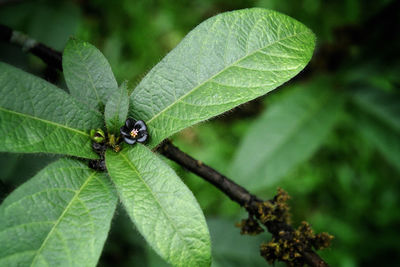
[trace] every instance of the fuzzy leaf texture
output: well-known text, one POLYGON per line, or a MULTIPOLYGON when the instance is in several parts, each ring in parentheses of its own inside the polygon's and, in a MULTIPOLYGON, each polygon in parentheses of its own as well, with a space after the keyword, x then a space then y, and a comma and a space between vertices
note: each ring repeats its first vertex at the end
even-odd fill
POLYGON ((91 108, 97 108, 102 112, 110 94, 118 90, 118 86, 110 66, 107 60, 101 52, 94 46, 86 42, 75 39, 70 39, 67 44, 64 50, 62 63, 64 76, 70 93, 80 101, 87 103, 91 108))
POLYGON ((298 165, 308 159, 321 145, 332 128, 338 120, 344 99, 340 93, 334 94, 332 88, 325 88, 331 81, 317 81, 303 85, 298 85, 284 93, 275 103, 268 105, 266 110, 261 116, 250 128, 240 144, 234 157, 229 174, 235 181, 253 191, 261 190, 274 185, 290 171, 298 165))
POLYGON ((127 88, 127 84, 126 82, 121 85, 119 89, 112 93, 106 105, 105 110, 105 120, 107 128, 109 133, 113 133, 119 135, 121 126, 124 125, 128 112, 129 105, 129 101, 127 88))
POLYGON ((89 109, 84 105, 59 88, 39 78, 4 63, 0 63, 0 151, 9 152, 17 152, 32 153, 41 152, 70 155, 87 158, 97 158, 97 156, 92 150, 88 130, 99 127, 103 125, 102 115, 97 111, 89 109))
POLYGON ((106 163, 109 174, 116 187, 122 202, 127 212, 139 231, 158 254, 169 263, 175 266, 209 266, 211 259, 210 238, 204 216, 195 198, 191 192, 170 167, 160 159, 145 146, 138 144, 133 147, 125 147, 119 154, 110 150, 106 151, 106 163))
POLYGON ((83 163, 70 159, 61 159, 48 166, 27 182, 17 189, 6 198, 0 207, 0 266, 96 266, 109 230, 111 221, 117 202, 117 195, 106 174, 96 172, 90 169, 83 163))
POLYGON ((223 13, 211 18, 202 23, 189 33, 176 48, 151 70, 135 89, 130 97, 130 117, 144 120, 148 125, 151 138, 149 146, 154 147, 165 138, 180 130, 229 110, 234 107, 267 93, 292 78, 304 68, 311 58, 315 44, 315 36, 309 29, 299 22, 278 12, 256 8, 223 13))

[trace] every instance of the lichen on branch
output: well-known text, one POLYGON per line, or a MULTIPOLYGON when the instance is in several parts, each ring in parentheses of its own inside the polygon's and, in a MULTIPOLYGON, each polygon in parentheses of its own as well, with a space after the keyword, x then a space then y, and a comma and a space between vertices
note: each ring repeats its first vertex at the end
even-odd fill
POLYGON ((290 198, 287 192, 278 187, 278 192, 272 200, 264 201, 254 201, 245 205, 249 214, 249 218, 236 225, 241 228, 241 234, 255 235, 264 231, 260 225, 264 225, 273 236, 269 242, 260 244, 260 253, 271 265, 277 261, 281 261, 286 263, 290 266, 303 266, 309 263, 304 256, 304 255, 313 251, 313 249, 320 250, 330 246, 333 236, 326 233, 315 234, 309 223, 304 221, 300 225, 296 230, 291 227, 290 216, 290 208, 287 202, 290 198))

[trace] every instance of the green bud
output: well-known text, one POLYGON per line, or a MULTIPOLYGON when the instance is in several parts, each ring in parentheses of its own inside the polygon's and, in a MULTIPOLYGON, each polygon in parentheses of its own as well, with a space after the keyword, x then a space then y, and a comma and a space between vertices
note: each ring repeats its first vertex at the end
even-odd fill
POLYGON ((93 141, 97 143, 101 143, 105 141, 105 135, 103 130, 99 128, 100 129, 92 129, 90 132, 90 136, 93 141))

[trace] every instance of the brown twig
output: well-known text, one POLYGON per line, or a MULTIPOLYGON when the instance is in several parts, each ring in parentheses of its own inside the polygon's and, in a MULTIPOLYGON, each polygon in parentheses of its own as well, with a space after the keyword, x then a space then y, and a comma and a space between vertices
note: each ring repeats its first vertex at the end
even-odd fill
POLYGON ((180 150, 172 144, 170 140, 166 139, 155 150, 168 158, 174 161, 188 170, 194 173, 203 178, 226 194, 230 199, 236 202, 242 206, 249 203, 253 201, 261 201, 255 196, 250 194, 246 189, 239 185, 235 183, 228 178, 202 162, 193 158, 180 150))
MULTIPOLYGON (((250 215, 262 221, 263 212, 259 212, 261 206, 265 203, 273 205, 277 200, 263 201, 256 196, 251 194, 243 187, 237 184, 217 171, 200 161, 193 158, 180 150, 167 139, 155 149, 160 153, 201 177, 216 187, 231 199, 247 209, 250 215)), ((14 31, 10 28, 0 24, 0 40, 22 47, 23 51, 30 52, 37 56, 50 66, 62 71, 62 54, 45 45, 38 42, 19 32, 14 31)), ((284 220, 279 219, 277 220, 268 220, 262 222, 268 230, 276 239, 289 241, 294 238, 295 230, 284 220)), ((328 266, 328 264, 323 260, 308 246, 304 245, 304 250, 300 251, 302 262, 306 263, 311 266, 328 266)))
POLYGON ((30 52, 41 59, 49 66, 62 71, 62 56, 61 52, 55 50, 41 43, 40 43, 26 35, 18 31, 13 30, 9 27, 5 25, 0 24, 0 41, 2 41, 10 43, 20 47, 26 52, 30 52))
MULTIPOLYGON (((257 211, 259 210, 260 204, 265 202, 256 196, 251 194, 243 187, 237 184, 214 169, 185 153, 175 146, 167 139, 156 148, 157 151, 185 168, 201 177, 219 189, 231 199, 247 209, 249 213, 259 217, 260 215, 257 211)), ((283 230, 287 234, 286 237, 288 240, 292 238, 292 234, 294 230, 286 221, 275 221, 273 222, 268 222, 264 223, 270 233, 275 237, 279 237, 283 230)), ((311 266, 328 266, 328 264, 313 251, 310 249, 302 252, 302 254, 306 263, 311 266)))

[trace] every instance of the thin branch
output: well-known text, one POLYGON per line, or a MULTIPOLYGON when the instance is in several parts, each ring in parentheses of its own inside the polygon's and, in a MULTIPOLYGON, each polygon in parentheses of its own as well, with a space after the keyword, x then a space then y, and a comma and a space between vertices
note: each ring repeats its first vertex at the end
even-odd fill
POLYGON ((156 150, 168 158, 174 161, 188 170, 203 178, 223 192, 232 200, 243 206, 253 201, 261 201, 255 196, 249 193, 246 189, 239 185, 234 182, 228 178, 202 162, 193 158, 180 150, 175 146, 167 139, 162 142, 157 148, 156 150))
MULTIPOLYGON (((262 221, 263 213, 259 211, 263 204, 268 203, 273 204, 277 202, 276 197, 272 200, 267 201, 263 201, 256 196, 251 194, 243 187, 239 185, 209 166, 181 151, 168 140, 166 140, 155 149, 160 153, 184 167, 210 183, 216 187, 225 194, 232 200, 236 202, 247 210, 251 216, 253 216, 262 221)), ((62 71, 62 54, 45 45, 38 42, 19 32, 15 31, 4 25, 0 25, 0 40, 19 46, 26 52, 30 52, 40 58, 49 65, 61 71, 62 71)), ((262 222, 271 234, 279 240, 284 239, 288 241, 293 240, 295 231, 286 221, 275 220, 267 221, 262 222)), ((300 251, 303 261, 311 266, 320 267, 329 265, 323 260, 311 249, 310 245, 304 245, 304 250, 300 251)))
MULTIPOLYGON (((185 153, 175 146, 167 139, 162 142, 157 148, 156 151, 160 153, 207 181, 219 189, 231 199, 247 209, 249 213, 258 216, 257 210, 259 209, 260 204, 264 202, 256 196, 251 194, 243 187, 239 185, 209 166, 185 153)), ((284 222, 275 222, 273 224, 265 223, 265 225, 270 233, 277 237, 283 231, 289 233, 291 239, 291 234, 294 230, 291 226, 284 222)), ((329 265, 314 252, 311 249, 302 253, 305 261, 311 266, 327 266, 329 265)))
POLYGON ((23 52, 29 52, 33 54, 41 59, 49 66, 62 71, 62 56, 61 52, 55 50, 41 43, 40 43, 26 35, 18 31, 12 30, 10 27, 0 24, 0 41, 4 41, 22 48, 23 52))

